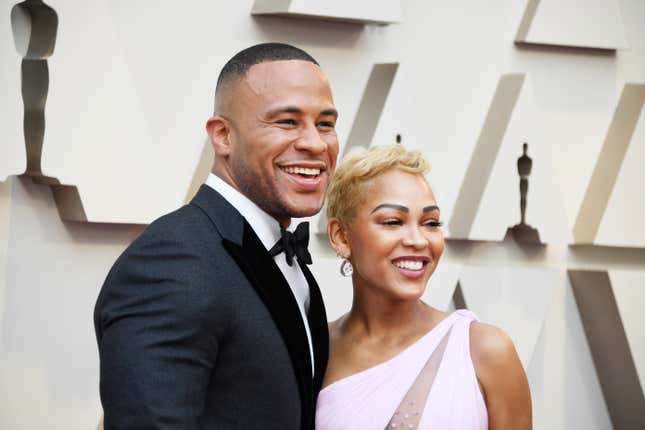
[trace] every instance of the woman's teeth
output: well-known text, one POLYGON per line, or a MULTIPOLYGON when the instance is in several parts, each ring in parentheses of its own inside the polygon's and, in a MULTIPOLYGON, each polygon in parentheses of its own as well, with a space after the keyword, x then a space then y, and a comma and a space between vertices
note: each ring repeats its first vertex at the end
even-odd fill
POLYGON ((318 168, 314 168, 292 167, 283 167, 282 169, 287 173, 293 174, 297 174, 311 176, 316 176, 320 174, 321 170, 318 168))
POLYGON ((421 261, 412 261, 400 260, 402 261, 397 261, 393 264, 397 267, 410 270, 421 270, 423 266, 423 262, 421 261))

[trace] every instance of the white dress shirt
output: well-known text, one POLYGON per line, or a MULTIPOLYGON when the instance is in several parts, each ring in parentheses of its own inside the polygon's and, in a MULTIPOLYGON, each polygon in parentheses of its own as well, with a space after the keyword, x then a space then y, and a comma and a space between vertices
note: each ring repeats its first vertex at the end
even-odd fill
MULTIPOLYGON (((279 222, 265 212, 252 201, 214 174, 210 173, 205 183, 225 198, 246 220, 267 250, 271 249, 281 237, 279 222)), ((314 369, 314 361, 312 341, 307 316, 310 300, 309 287, 306 279, 298 264, 288 265, 284 253, 280 253, 273 258, 282 273, 287 281, 298 304, 308 339, 313 375, 314 369)), ((288 230, 292 231, 294 227, 293 222, 288 230)))

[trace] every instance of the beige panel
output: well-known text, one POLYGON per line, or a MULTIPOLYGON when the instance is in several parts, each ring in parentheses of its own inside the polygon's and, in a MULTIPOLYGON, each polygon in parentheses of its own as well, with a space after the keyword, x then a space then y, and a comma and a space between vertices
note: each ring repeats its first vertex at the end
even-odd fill
MULTIPOLYGON (((613 191, 624 159, 636 128, 645 100, 645 84, 626 84, 619 100, 611 123, 588 185, 573 228, 573 235, 576 243, 594 243, 604 214, 613 191)), ((638 181, 623 185, 629 189, 622 192, 628 191, 636 192, 636 198, 637 208, 643 205, 643 198, 638 197, 642 194, 636 191, 642 182, 638 181)), ((632 210, 623 203, 620 210, 632 210)), ((631 182, 634 178, 633 170, 627 180, 631 182)), ((643 233, 636 231, 637 237, 641 237, 643 233)), ((643 177, 641 173, 636 173, 636 178, 643 177)))
POLYGON ((482 196, 487 184, 490 174, 519 96, 524 82, 524 74, 502 75, 496 89, 479 137, 473 152, 470 156, 470 161, 449 223, 450 237, 455 238, 470 238, 472 227, 480 205, 482 196))
MULTIPOLYGON (((342 152, 339 157, 339 161, 352 149, 358 147, 369 147, 373 142, 373 138, 378 125, 391 88, 398 70, 398 63, 385 63, 383 64, 375 64, 373 67, 362 95, 359 106, 346 142, 343 146, 342 152)), ((318 222, 318 232, 326 232, 327 220, 325 214, 326 210, 324 207, 318 222)))
POLYGON ((616 0, 528 0, 516 37, 516 42, 535 44, 604 49, 625 49, 627 45, 620 8, 620 2, 616 0))
POLYGON ((571 240, 570 223, 566 213, 553 157, 558 148, 553 146, 552 142, 543 136, 545 125, 542 114, 535 100, 536 89, 530 76, 527 76, 504 134, 500 139, 499 147, 494 161, 487 171, 488 179, 485 188, 479 197, 481 200, 469 235, 470 239, 493 240, 502 240, 507 232, 507 228, 511 228, 512 237, 523 242, 538 243, 567 243, 571 240), (523 142, 528 144, 527 156, 532 160, 528 183, 525 224, 521 225, 520 196, 520 178, 518 170, 518 160, 523 154, 523 142))
POLYGON ((212 168, 214 159, 214 150, 211 144, 210 139, 206 138, 204 142, 203 148, 197 165, 187 195, 186 193, 185 203, 188 203, 194 196, 200 187, 206 180, 212 168))
POLYGON ((57 429, 93 428, 101 415, 98 397, 98 359, 92 314, 98 291, 111 265, 129 242, 141 232, 141 227, 65 222, 61 221, 49 187, 34 184, 29 178, 13 179, 10 211, 9 250, 2 322, 2 341, 0 345, 0 402, 8 413, 0 413, 0 429, 25 429, 52 428, 57 429))
POLYGON ((645 213, 645 194, 642 189, 645 182, 645 170, 643 166, 645 159, 645 110, 641 110, 640 116, 630 143, 627 149, 606 207, 598 228, 595 243, 601 245, 645 248, 645 225, 642 220, 645 213))
POLYGON ((523 366, 527 368, 530 362, 555 291, 564 285, 566 280, 562 272, 556 269, 520 267, 486 267, 464 266, 459 280, 467 308, 474 312, 482 322, 495 325, 506 331, 513 341, 523 366))
POLYGON ((598 380, 589 348, 571 289, 566 281, 565 286, 558 286, 555 290, 554 299, 547 313, 531 363, 526 370, 531 391, 533 410, 533 429, 560 429, 614 430, 612 425, 598 380))
MULTIPOLYGON (((0 5, 0 30, 0 145, 0 181, 5 181, 8 176, 23 173, 26 168, 26 159, 23 129, 23 105, 21 93, 21 56, 17 53, 11 22, 11 11, 15 2, 4 1, 0 5)), ((13 21, 25 22, 18 15, 13 21)))
POLYGON ((640 430, 645 420, 645 398, 631 352, 607 271, 569 270, 569 277, 601 386, 603 394, 614 428, 640 430))
POLYGON ((367 24, 388 24, 401 22, 403 18, 400 0, 371 0, 368 8, 361 0, 330 0, 323 2, 314 2, 307 0, 255 0, 252 11, 253 15, 267 15, 339 21, 367 24))
POLYGON ((645 271, 625 271, 613 270, 609 272, 609 276, 616 303, 624 329, 639 379, 641 388, 645 388, 645 325, 643 322, 643 310, 645 307, 645 297, 642 292, 645 287, 645 271))
POLYGON ((12 179, 8 179, 0 184, 0 344, 2 341, 5 304, 7 278, 8 243, 9 239, 11 204, 11 197, 12 179))
POLYGON ((453 300, 455 290, 459 282, 459 278, 462 268, 460 264, 451 263, 449 260, 443 259, 438 265, 435 271, 429 281, 422 299, 426 303, 438 309, 445 311, 450 311, 454 305, 453 300))

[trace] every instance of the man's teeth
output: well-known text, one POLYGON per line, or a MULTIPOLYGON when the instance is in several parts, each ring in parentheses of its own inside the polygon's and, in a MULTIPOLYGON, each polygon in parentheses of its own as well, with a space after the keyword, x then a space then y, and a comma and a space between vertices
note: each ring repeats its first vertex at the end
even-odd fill
POLYGON ((410 270, 421 270, 423 266, 423 262, 421 261, 412 261, 400 260, 402 261, 397 261, 393 264, 397 267, 410 270))
POLYGON ((283 170, 288 173, 293 174, 299 174, 303 175, 316 176, 320 174, 321 170, 318 168, 314 168, 292 167, 283 167, 283 170))

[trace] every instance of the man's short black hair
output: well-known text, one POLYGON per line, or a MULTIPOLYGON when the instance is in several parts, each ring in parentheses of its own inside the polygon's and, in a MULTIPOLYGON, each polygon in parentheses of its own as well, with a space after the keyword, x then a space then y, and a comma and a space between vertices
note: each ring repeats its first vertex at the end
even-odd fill
POLYGON ((241 77, 245 75, 252 66, 260 63, 274 61, 299 60, 307 61, 317 65, 320 65, 315 59, 302 49, 287 44, 279 43, 263 43, 252 46, 241 51, 234 55, 223 67, 218 78, 217 87, 219 89, 222 82, 241 77))

